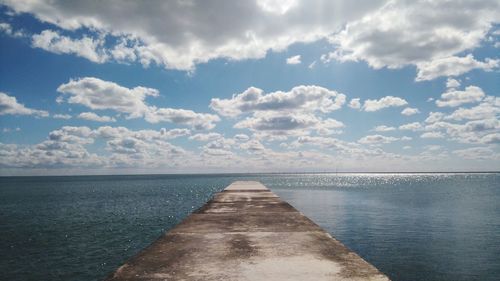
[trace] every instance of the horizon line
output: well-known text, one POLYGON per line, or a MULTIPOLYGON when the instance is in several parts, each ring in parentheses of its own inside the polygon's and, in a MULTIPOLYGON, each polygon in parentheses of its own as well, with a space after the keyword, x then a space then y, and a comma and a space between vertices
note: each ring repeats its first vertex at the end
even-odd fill
POLYGON ((273 175, 286 174, 290 175, 309 174, 493 174, 500 173, 500 171, 437 171, 433 172, 425 171, 415 171, 407 172, 409 171, 390 172, 386 171, 380 172, 363 172, 359 171, 357 172, 337 171, 321 171, 319 172, 247 172, 249 173, 241 172, 210 173, 140 173, 118 174, 82 174, 50 175, 0 175, 0 178, 17 177, 76 177, 80 176, 84 177, 99 176, 174 176, 193 175, 206 176, 241 175, 257 175, 261 174, 268 175, 273 175))

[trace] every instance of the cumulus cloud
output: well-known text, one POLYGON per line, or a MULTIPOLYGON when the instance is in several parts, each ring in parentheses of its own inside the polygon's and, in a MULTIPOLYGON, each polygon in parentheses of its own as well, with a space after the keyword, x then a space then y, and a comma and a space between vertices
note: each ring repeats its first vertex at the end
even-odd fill
POLYGON ((424 134, 424 137, 434 137, 443 138, 446 136, 448 140, 452 140, 461 143, 466 143, 489 144, 496 143, 497 136, 500 132, 500 121, 496 118, 488 118, 490 119, 485 119, 469 121, 464 124, 452 123, 444 121, 439 121, 425 126, 424 130, 428 132, 424 134))
POLYGON ((422 125, 418 122, 412 122, 414 123, 409 123, 399 126, 399 130, 404 130, 417 131, 421 129, 422 129, 422 125))
POLYGON ((0 31, 9 36, 16 38, 24 37, 25 35, 22 31, 14 29, 11 24, 4 22, 0 22, 0 31))
POLYGON ((262 143, 260 141, 253 139, 241 144, 240 143, 240 148, 248 152, 253 153, 258 153, 262 152, 266 149, 262 143))
POLYGON ((385 108, 392 107, 398 107, 403 106, 408 104, 407 101, 401 98, 392 96, 388 96, 381 98, 378 100, 373 100, 369 99, 365 101, 363 106, 363 110, 367 112, 372 112, 380 110, 385 108))
POLYGON ((202 142, 212 141, 223 137, 221 134, 212 132, 213 133, 200 133, 193 135, 189 137, 190 140, 194 140, 202 142))
POLYGON ((297 56, 293 56, 286 59, 286 63, 291 65, 300 64, 301 62, 301 56, 299 55, 295 55, 297 56))
POLYGON ((68 114, 55 114, 54 113, 53 118, 58 119, 63 119, 67 120, 72 118, 72 116, 68 114))
POLYGON ((495 153, 491 148, 487 147, 473 147, 471 148, 462 149, 458 150, 454 150, 453 153, 465 159, 491 159, 498 158, 495 153))
POLYGON ((246 128, 255 131, 262 131, 278 135, 299 135, 308 134, 311 130, 315 130, 321 134, 331 134, 335 132, 331 130, 343 128, 344 124, 337 120, 329 118, 327 119, 322 119, 311 114, 295 114, 289 115, 270 113, 258 113, 253 116, 245 119, 236 123, 234 127, 239 129, 246 128))
POLYGON ((496 132, 498 133, 494 133, 486 135, 481 138, 479 142, 485 144, 500 144, 500 132, 496 132))
POLYGON ((460 81, 452 78, 448 78, 446 84, 446 86, 448 89, 453 88, 457 88, 461 85, 460 81))
POLYGON ((376 126, 376 127, 371 130, 373 131, 378 132, 382 132, 393 131, 397 128, 391 126, 381 125, 380 126, 376 126))
POLYGON ((445 117, 445 114, 440 112, 430 112, 428 116, 425 120, 426 123, 434 123, 441 120, 445 117))
POLYGON ((47 139, 37 144, 24 146, 0 144, 0 165, 4 167, 35 168, 61 168, 68 167, 89 168, 145 167, 151 168, 158 167, 172 167, 190 161, 192 154, 177 146, 171 144, 167 140, 186 135, 190 133, 188 129, 157 130, 130 130, 124 127, 116 127, 104 126, 93 130, 85 126, 79 127, 65 126, 49 133, 47 139), (108 154, 102 153, 98 155, 89 151, 89 145, 94 143, 98 139, 103 140, 108 154))
POLYGON ((168 130, 164 128, 163 128, 161 129, 160 130, 160 134, 161 138, 170 139, 178 138, 179 137, 186 136, 191 134, 191 131, 188 129, 183 128, 179 128, 168 130))
MULTIPOLYGON (((18 13, 30 13, 40 20, 53 24, 70 33, 76 31, 84 32, 88 30, 109 36, 115 36, 128 42, 119 49, 125 49, 130 55, 129 60, 137 61, 146 66, 154 63, 169 68, 185 70, 192 70, 196 64, 219 58, 235 60, 254 58, 263 58, 269 50, 280 51, 297 42, 312 42, 326 37, 340 27, 346 22, 357 18, 379 6, 382 1, 365 1, 361 4, 354 5, 349 1, 338 1, 334 2, 321 0, 307 1, 225 1, 217 3, 182 1, 151 1, 147 3, 140 3, 136 1, 103 2, 98 5, 87 3, 76 5, 68 5, 63 1, 51 1, 3 0, 4 3, 18 13)), ((116 57, 125 58, 123 52, 116 57)))
POLYGON ((15 128, 3 128, 2 131, 4 133, 16 132, 20 132, 21 130, 21 128, 17 127, 15 128))
POLYGON ((250 87, 242 93, 233 95, 231 99, 223 99, 215 98, 211 100, 210 107, 218 113, 224 116, 235 117, 242 114, 252 112, 259 111, 280 112, 278 111, 301 112, 320 112, 325 113, 340 109, 345 102, 346 95, 318 86, 298 86, 293 88, 288 92, 277 91, 265 94, 263 90, 254 87, 250 87))
POLYGON ((402 115, 409 116, 420 113, 420 111, 416 108, 406 107, 408 108, 403 109, 401 112, 402 115))
POLYGON ((457 90, 453 88, 450 89, 446 92, 442 94, 440 99, 435 102, 438 107, 456 107, 466 103, 475 103, 481 101, 485 96, 485 95, 482 89, 476 86, 467 86, 464 91, 457 90))
POLYGON ((422 138, 444 138, 444 135, 440 132, 426 132, 422 134, 419 136, 422 138))
POLYGON ((87 59, 93 62, 100 63, 107 61, 108 57, 103 49, 104 40, 100 38, 96 39, 85 36, 80 39, 73 39, 67 36, 60 35, 58 32, 50 30, 45 30, 38 34, 32 35, 32 45, 37 48, 40 48, 53 53, 60 54, 73 54, 87 59))
POLYGON ((165 122, 170 122, 178 124, 188 125, 197 130, 209 130, 215 128, 215 123, 220 121, 220 119, 217 115, 202 113, 197 113, 191 110, 181 109, 166 108, 162 108, 150 107, 150 111, 147 112, 145 116, 145 120, 152 123, 165 122))
POLYGON ((425 127, 420 129, 426 131, 420 136, 423 138, 445 138, 449 141, 455 141, 461 143, 484 144, 494 144, 498 143, 498 134, 500 134, 500 121, 497 120, 500 113, 500 99, 492 96, 487 96, 482 99, 479 105, 467 108, 463 107, 458 108, 450 114, 446 114, 441 112, 431 112, 425 122, 425 127), (459 121, 467 121, 464 123, 459 121))
POLYGON ((360 144, 348 142, 331 137, 315 136, 299 136, 296 141, 291 144, 291 148, 295 148, 294 149, 303 145, 312 145, 319 146, 323 148, 333 149, 339 152, 347 154, 347 155, 352 153, 361 151, 360 144))
POLYGON ((328 61, 333 59, 341 61, 366 61, 371 67, 378 69, 383 67, 398 68, 408 65, 416 65, 418 72, 417 80, 426 80, 435 78, 442 75, 460 75, 473 68, 490 69, 499 63, 493 60, 483 62, 475 61, 471 55, 460 58, 455 55, 479 46, 482 40, 491 27, 500 18, 500 2, 493 0, 471 1, 389 1, 381 8, 355 21, 348 22, 342 31, 331 36, 331 42, 338 46, 336 50, 325 56, 324 60, 328 61))
POLYGON ((57 91, 63 94, 62 99, 67 98, 67 102, 73 104, 80 104, 94 110, 103 110, 110 109, 119 112, 128 114, 130 118, 137 118, 145 115, 149 110, 148 105, 144 102, 147 96, 157 97, 159 94, 158 90, 144 87, 127 88, 119 85, 113 82, 107 81, 92 77, 87 77, 74 80, 72 79, 67 83, 58 86, 57 91))
POLYGON ((233 138, 237 141, 247 141, 251 138, 248 135, 244 134, 236 134, 233 138))
POLYGON ((7 95, 6 93, 0 92, 0 115, 33 115, 39 117, 49 117, 49 112, 42 110, 38 110, 29 108, 18 102, 16 97, 7 95))
POLYGON ((500 98, 496 97, 488 96, 478 105, 471 108, 460 108, 451 113, 449 116, 446 116, 447 119, 458 120, 463 120, 465 119, 470 120, 485 119, 497 117, 500 113, 500 98))
POLYGON ((116 119, 112 117, 106 116, 100 116, 92 112, 81 112, 77 117, 81 119, 98 122, 116 122, 116 119))
POLYGON ((478 61, 470 54, 464 57, 458 57, 454 56, 432 60, 433 61, 418 63, 417 66, 418 70, 416 79, 417 81, 432 80, 438 77, 445 76, 458 76, 468 72, 474 69, 481 69, 486 71, 490 71, 500 66, 500 60, 488 58, 484 61, 478 61))
POLYGON ((361 107, 360 98, 355 98, 351 99, 348 105, 351 108, 356 109, 360 109, 361 107))
POLYGON ((25 167, 34 168, 38 167, 47 168, 75 166, 80 168, 92 166, 102 166, 104 162, 102 157, 96 155, 88 152, 84 146, 93 143, 92 135, 92 130, 86 127, 62 127, 62 128, 51 132, 47 139, 38 144, 25 146, 0 144, 0 165, 7 167, 25 167))
POLYGON ((94 110, 113 110, 118 112, 127 114, 127 118, 138 118, 142 117, 150 123, 169 122, 191 126, 196 129, 212 129, 220 119, 218 116, 212 114, 198 113, 190 110, 167 108, 158 108, 147 104, 145 100, 148 96, 155 97, 159 96, 158 90, 140 86, 132 88, 123 87, 113 82, 107 81, 92 77, 86 77, 81 79, 71 80, 67 83, 60 85, 57 90, 63 95, 58 98, 58 102, 66 101, 71 104, 80 104, 94 110))
POLYGON ((384 144, 393 142, 398 140, 400 139, 395 137, 391 137, 380 135, 370 135, 363 137, 357 141, 362 144, 384 144))
POLYGON ((210 3, 178 1, 171 2, 151 1, 146 4, 128 0, 120 5, 108 1, 98 4, 65 5, 62 1, 3 0, 3 3, 18 13, 30 13, 43 22, 51 23, 70 35, 66 36, 57 31, 46 30, 35 36, 33 45, 57 53, 72 53, 98 63, 113 59, 119 62, 138 62, 147 67, 152 63, 168 68, 192 71, 197 64, 220 58, 236 60, 263 58, 268 51, 281 51, 296 43, 308 43, 327 38, 332 44, 333 51, 323 56, 321 60, 365 61, 374 68, 398 68, 408 65, 416 65, 418 72, 416 80, 428 80, 444 75, 459 75, 476 68, 489 70, 498 66, 498 60, 477 61, 470 55, 463 57, 456 56, 478 47, 492 26, 498 21, 500 5, 496 0, 483 0, 472 3, 465 1, 365 1, 354 4, 350 1, 335 1, 313 0, 269 1, 265 0, 247 1, 243 3, 221 2, 217 4, 210 3))

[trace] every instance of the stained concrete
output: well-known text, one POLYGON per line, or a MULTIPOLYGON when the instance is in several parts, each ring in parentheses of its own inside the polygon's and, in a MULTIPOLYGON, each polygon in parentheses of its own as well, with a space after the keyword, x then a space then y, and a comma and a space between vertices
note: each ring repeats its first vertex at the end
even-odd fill
POLYGON ((389 279, 374 267, 355 254, 286 202, 281 199, 260 183, 239 181, 233 183, 202 207, 137 255, 129 260, 109 276, 107 280, 238 280, 339 280, 380 281, 389 279))

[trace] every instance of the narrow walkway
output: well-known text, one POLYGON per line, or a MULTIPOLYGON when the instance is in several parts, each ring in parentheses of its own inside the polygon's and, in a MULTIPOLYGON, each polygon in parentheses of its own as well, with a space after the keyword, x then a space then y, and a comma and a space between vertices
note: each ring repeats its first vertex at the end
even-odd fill
POLYGON ((291 280, 389 280, 385 275, 344 246, 286 202, 282 200, 259 182, 245 182, 239 181, 233 183, 198 210, 118 269, 107 280, 291 280))

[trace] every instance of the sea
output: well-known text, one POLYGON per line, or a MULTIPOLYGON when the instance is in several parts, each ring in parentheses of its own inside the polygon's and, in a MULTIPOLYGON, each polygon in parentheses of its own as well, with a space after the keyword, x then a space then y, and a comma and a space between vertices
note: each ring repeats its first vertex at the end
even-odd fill
POLYGON ((395 281, 500 281, 500 173, 358 174, 228 174, 206 175, 165 175, 0 177, 0 280, 102 280, 126 260, 150 244, 163 233, 169 230, 210 199, 212 195, 236 180, 255 180, 260 181, 343 243, 395 281))

